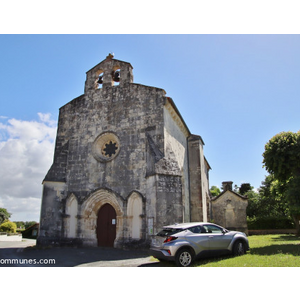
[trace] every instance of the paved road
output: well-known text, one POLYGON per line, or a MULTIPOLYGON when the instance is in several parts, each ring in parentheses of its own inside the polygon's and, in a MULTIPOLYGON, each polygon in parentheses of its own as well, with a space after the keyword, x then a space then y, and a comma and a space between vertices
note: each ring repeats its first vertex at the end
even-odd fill
POLYGON ((37 241, 28 239, 24 239, 20 242, 0 242, 0 267, 82 267, 157 267, 174 266, 170 263, 161 263, 156 261, 149 255, 148 251, 137 251, 108 248, 71 248, 67 247, 63 248, 50 248, 40 249, 35 247, 37 241))

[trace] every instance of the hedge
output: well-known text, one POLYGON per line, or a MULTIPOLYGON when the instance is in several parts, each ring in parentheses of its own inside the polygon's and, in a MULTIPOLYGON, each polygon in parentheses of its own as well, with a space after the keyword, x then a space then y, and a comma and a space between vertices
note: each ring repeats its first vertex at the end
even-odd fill
POLYGON ((273 229, 291 229, 295 228, 295 224, 294 224, 293 220, 287 217, 272 217, 258 218, 252 217, 254 218, 248 218, 247 216, 247 222, 249 231, 250 230, 254 230, 273 229))

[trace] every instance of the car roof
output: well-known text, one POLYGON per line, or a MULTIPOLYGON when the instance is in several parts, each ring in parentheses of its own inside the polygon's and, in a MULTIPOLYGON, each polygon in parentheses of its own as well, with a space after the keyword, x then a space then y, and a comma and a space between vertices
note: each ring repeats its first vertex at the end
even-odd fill
POLYGON ((177 223, 165 226, 162 228, 183 228, 181 229, 188 228, 193 226, 202 225, 216 225, 216 224, 205 222, 191 222, 187 223, 177 223))

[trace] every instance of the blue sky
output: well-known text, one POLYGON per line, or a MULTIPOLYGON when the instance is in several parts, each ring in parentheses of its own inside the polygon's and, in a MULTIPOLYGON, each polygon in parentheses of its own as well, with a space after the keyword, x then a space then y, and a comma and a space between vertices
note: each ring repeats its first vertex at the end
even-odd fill
POLYGON ((266 142, 277 133, 288 130, 295 132, 299 130, 300 92, 299 78, 300 68, 300 35, 180 35, 176 34, 166 35, 120 35, 116 34, 94 35, 74 35, 0 35, 0 164, 6 168, 1 167, 1 178, 8 178, 0 186, 0 207, 6 207, 13 213, 12 220, 38 220, 43 179, 52 162, 56 127, 59 108, 84 92, 85 73, 105 58, 109 52, 114 52, 115 58, 132 63, 135 83, 163 88, 174 101, 191 132, 200 135, 205 142, 204 153, 212 168, 210 175, 210 186, 214 185, 221 186, 222 181, 232 180, 237 185, 248 182, 257 189, 267 173, 262 167, 262 155, 266 142))

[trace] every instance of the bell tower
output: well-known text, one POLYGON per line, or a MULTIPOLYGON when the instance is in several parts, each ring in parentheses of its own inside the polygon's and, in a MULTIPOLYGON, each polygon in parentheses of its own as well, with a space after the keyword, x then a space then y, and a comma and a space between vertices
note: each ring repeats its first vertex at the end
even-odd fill
POLYGON ((85 94, 95 90, 116 85, 120 85, 120 86, 128 84, 133 82, 133 74, 132 70, 133 68, 130 63, 114 59, 113 60, 114 55, 110 53, 106 58, 106 59, 101 62, 86 73, 85 94))

